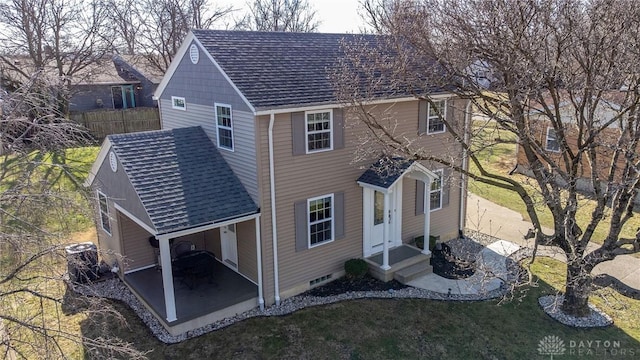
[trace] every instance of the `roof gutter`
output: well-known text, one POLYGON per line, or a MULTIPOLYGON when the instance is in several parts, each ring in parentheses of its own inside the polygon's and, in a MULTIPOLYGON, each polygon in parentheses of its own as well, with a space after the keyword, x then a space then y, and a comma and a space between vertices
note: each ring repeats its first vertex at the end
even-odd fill
POLYGON ((275 185, 274 157, 273 138, 273 128, 275 117, 275 112, 271 111, 270 116, 268 131, 269 166, 270 188, 271 215, 272 229, 273 265, 274 263, 274 286, 275 302, 276 306, 280 306, 279 277, 278 271, 277 232, 275 185))
MULTIPOLYGON (((319 104, 318 103, 306 105, 294 106, 294 107, 287 105, 281 107, 256 109, 255 114, 256 116, 287 113, 305 111, 312 111, 337 107, 343 107, 346 105, 335 102, 327 102, 319 104)), ((404 102, 417 100, 416 96, 409 96, 407 97, 403 97, 387 99, 379 99, 362 102, 366 105, 373 105, 394 102, 404 102)), ((451 98, 451 93, 443 93, 429 96, 434 100, 451 98)))

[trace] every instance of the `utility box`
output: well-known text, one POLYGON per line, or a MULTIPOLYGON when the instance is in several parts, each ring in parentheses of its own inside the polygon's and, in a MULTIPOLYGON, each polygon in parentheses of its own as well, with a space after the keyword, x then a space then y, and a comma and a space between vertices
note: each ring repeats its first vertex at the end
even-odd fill
POLYGON ((72 282, 84 283, 98 279, 98 273, 99 269, 98 264, 98 258, 97 247, 91 242, 86 242, 82 243, 74 244, 65 247, 69 276, 72 282))

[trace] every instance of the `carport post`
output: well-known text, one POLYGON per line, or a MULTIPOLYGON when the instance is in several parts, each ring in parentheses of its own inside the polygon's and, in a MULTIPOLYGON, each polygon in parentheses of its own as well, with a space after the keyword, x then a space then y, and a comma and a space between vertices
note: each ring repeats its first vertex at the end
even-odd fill
POLYGON ((177 320, 174 289, 172 270, 170 248, 169 241, 170 239, 168 235, 157 235, 156 237, 159 241, 160 252, 162 268, 163 288, 164 292, 166 316, 166 320, 170 322, 177 320))

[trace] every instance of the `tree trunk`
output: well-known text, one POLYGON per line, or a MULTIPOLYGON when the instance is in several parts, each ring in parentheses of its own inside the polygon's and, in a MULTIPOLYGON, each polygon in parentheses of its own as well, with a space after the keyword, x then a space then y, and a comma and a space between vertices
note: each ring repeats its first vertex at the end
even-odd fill
POLYGON ((565 314, 577 317, 584 317, 590 314, 588 303, 589 296, 591 292, 592 283, 592 279, 589 273, 580 262, 567 263, 566 284, 563 305, 562 303, 561 309, 565 314))

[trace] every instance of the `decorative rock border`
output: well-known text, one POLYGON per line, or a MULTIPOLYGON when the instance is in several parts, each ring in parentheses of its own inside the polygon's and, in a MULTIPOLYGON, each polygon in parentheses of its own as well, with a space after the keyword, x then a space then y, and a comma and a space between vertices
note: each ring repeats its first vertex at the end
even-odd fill
MULTIPOLYGON (((240 321, 254 317, 275 316, 283 316, 305 308, 336 303, 349 300, 362 299, 388 299, 392 298, 407 299, 426 299, 440 301, 480 301, 493 299, 506 295, 510 284, 522 275, 519 263, 523 258, 531 257, 532 249, 522 248, 505 259, 507 270, 507 284, 503 284, 497 289, 477 294, 448 294, 411 287, 397 290, 379 291, 354 291, 332 296, 321 297, 304 295, 299 295, 283 300, 279 306, 271 306, 262 311, 257 308, 177 336, 170 335, 166 330, 119 278, 115 278, 89 285, 76 285, 73 290, 84 295, 108 298, 124 302, 134 311, 160 341, 169 344, 176 343, 227 327, 240 321)), ((539 303, 548 315, 568 326, 585 327, 597 327, 609 325, 613 322, 610 317, 591 305, 593 311, 588 320, 580 318, 569 317, 561 312, 558 306, 548 306, 558 302, 562 295, 556 296, 551 295, 539 298, 539 303)), ((484 246, 500 239, 484 234, 474 232, 471 236, 484 246)))
POLYGON ((583 317, 577 317, 568 315, 561 311, 561 305, 564 299, 564 295, 547 295, 539 298, 538 303, 547 315, 565 325, 573 327, 584 328, 605 327, 613 324, 612 318, 592 304, 588 304, 591 311, 589 316, 583 317))
POLYGON ((218 330, 246 319, 255 317, 272 316, 283 316, 305 308, 336 303, 348 300, 363 299, 389 299, 393 298, 408 299, 427 299, 441 301, 479 301, 493 299, 503 295, 505 288, 503 287, 483 294, 461 295, 449 295, 432 291, 410 287, 401 290, 348 292, 339 295, 323 297, 307 296, 296 296, 283 300, 279 306, 271 306, 262 311, 257 308, 177 336, 171 335, 137 298, 119 278, 115 278, 90 285, 76 285, 74 291, 89 296, 103 297, 124 302, 131 308, 159 340, 168 344, 176 343, 205 334, 212 331, 218 330))

